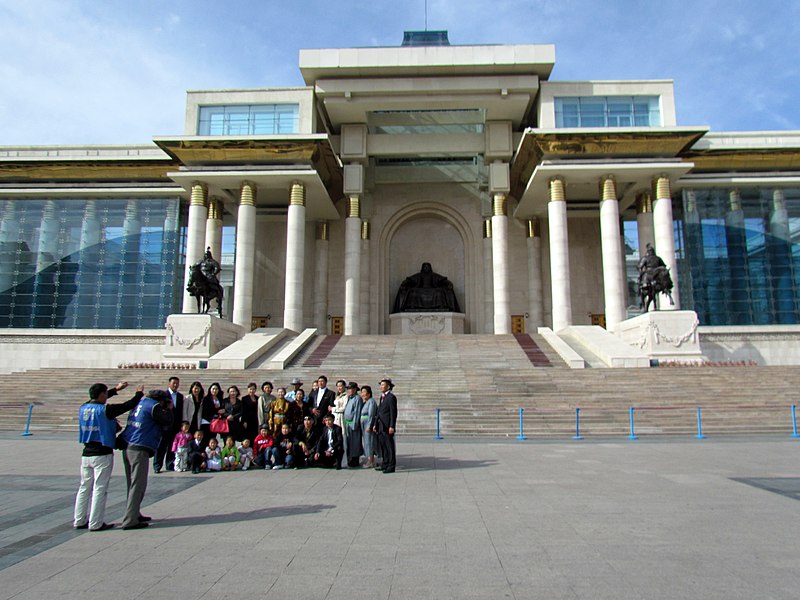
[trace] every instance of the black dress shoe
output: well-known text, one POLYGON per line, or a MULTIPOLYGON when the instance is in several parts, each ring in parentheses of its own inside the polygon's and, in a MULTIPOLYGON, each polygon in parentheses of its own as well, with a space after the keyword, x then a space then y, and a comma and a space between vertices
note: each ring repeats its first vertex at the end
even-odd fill
POLYGON ((85 524, 77 526, 75 526, 74 529, 79 530, 89 529, 88 528, 88 523, 85 524))
POLYGON ((103 523, 99 528, 94 529, 90 529, 90 531, 103 531, 108 530, 114 528, 114 524, 103 523))
POLYGON ((123 530, 129 530, 145 528, 149 526, 149 523, 145 521, 139 521, 138 523, 131 525, 122 527, 123 530))
POLYGON ((152 520, 152 517, 148 516, 145 516, 140 514, 138 518, 139 521, 142 522, 148 522, 152 520))
POLYGON ((395 469, 385 469, 384 468, 383 473, 394 473, 395 471, 395 469))

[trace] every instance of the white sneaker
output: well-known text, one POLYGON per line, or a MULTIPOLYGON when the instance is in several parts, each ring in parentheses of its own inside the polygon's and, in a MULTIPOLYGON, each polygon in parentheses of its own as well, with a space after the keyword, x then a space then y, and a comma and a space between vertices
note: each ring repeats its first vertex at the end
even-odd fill
POLYGON ((278 470, 283 469, 283 466, 281 465, 276 465, 272 467, 272 470, 278 470))

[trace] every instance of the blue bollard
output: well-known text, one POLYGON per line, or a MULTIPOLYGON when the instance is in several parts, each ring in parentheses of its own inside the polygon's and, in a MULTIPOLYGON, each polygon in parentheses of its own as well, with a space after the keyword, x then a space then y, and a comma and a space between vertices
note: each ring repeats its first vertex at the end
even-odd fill
POLYGON ((633 440, 637 440, 639 438, 635 435, 634 426, 634 407, 630 407, 629 414, 630 430, 630 434, 627 439, 633 440))
POLYGON ((696 436, 694 436, 698 439, 704 439, 707 437, 703 435, 702 430, 701 409, 699 406, 697 409, 697 428, 698 432, 696 436))
POLYGON ((575 440, 581 440, 584 438, 580 434, 580 408, 576 407, 575 431, 575 436, 572 438, 575 440))
POLYGON ((29 436, 33 435, 30 431, 29 432, 31 420, 33 407, 33 403, 29 404, 27 420, 26 426, 24 432, 19 435, 23 436, 29 436))
POLYGON ((522 441, 526 440, 528 439, 524 436, 523 429, 523 415, 524 409, 520 406, 519 413, 519 434, 516 439, 522 441))
POLYGON ((444 438, 440 435, 440 408, 436 408, 436 435, 434 439, 440 440, 444 438))
POLYGON ((800 437, 798 433, 797 427, 796 412, 796 405, 792 404, 791 407, 792 422, 793 430, 792 437, 796 438, 800 437))

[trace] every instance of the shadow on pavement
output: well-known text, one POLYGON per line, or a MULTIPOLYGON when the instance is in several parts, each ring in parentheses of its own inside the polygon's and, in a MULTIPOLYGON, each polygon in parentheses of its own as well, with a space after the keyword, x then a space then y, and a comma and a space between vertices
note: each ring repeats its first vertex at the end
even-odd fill
POLYGON ((228 523, 253 520, 315 513, 336 508, 336 505, 320 504, 307 505, 268 507, 252 511, 182 517, 158 519, 153 521, 153 525, 159 528, 168 527, 183 527, 193 525, 228 523))

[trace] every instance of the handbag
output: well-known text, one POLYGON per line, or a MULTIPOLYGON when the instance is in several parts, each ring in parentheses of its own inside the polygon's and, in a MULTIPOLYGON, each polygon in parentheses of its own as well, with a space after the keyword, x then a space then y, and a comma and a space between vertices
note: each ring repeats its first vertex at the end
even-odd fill
POLYGON ((225 418, 215 417, 212 421, 210 425, 210 432, 220 434, 225 434, 229 433, 229 427, 228 420, 225 418))

